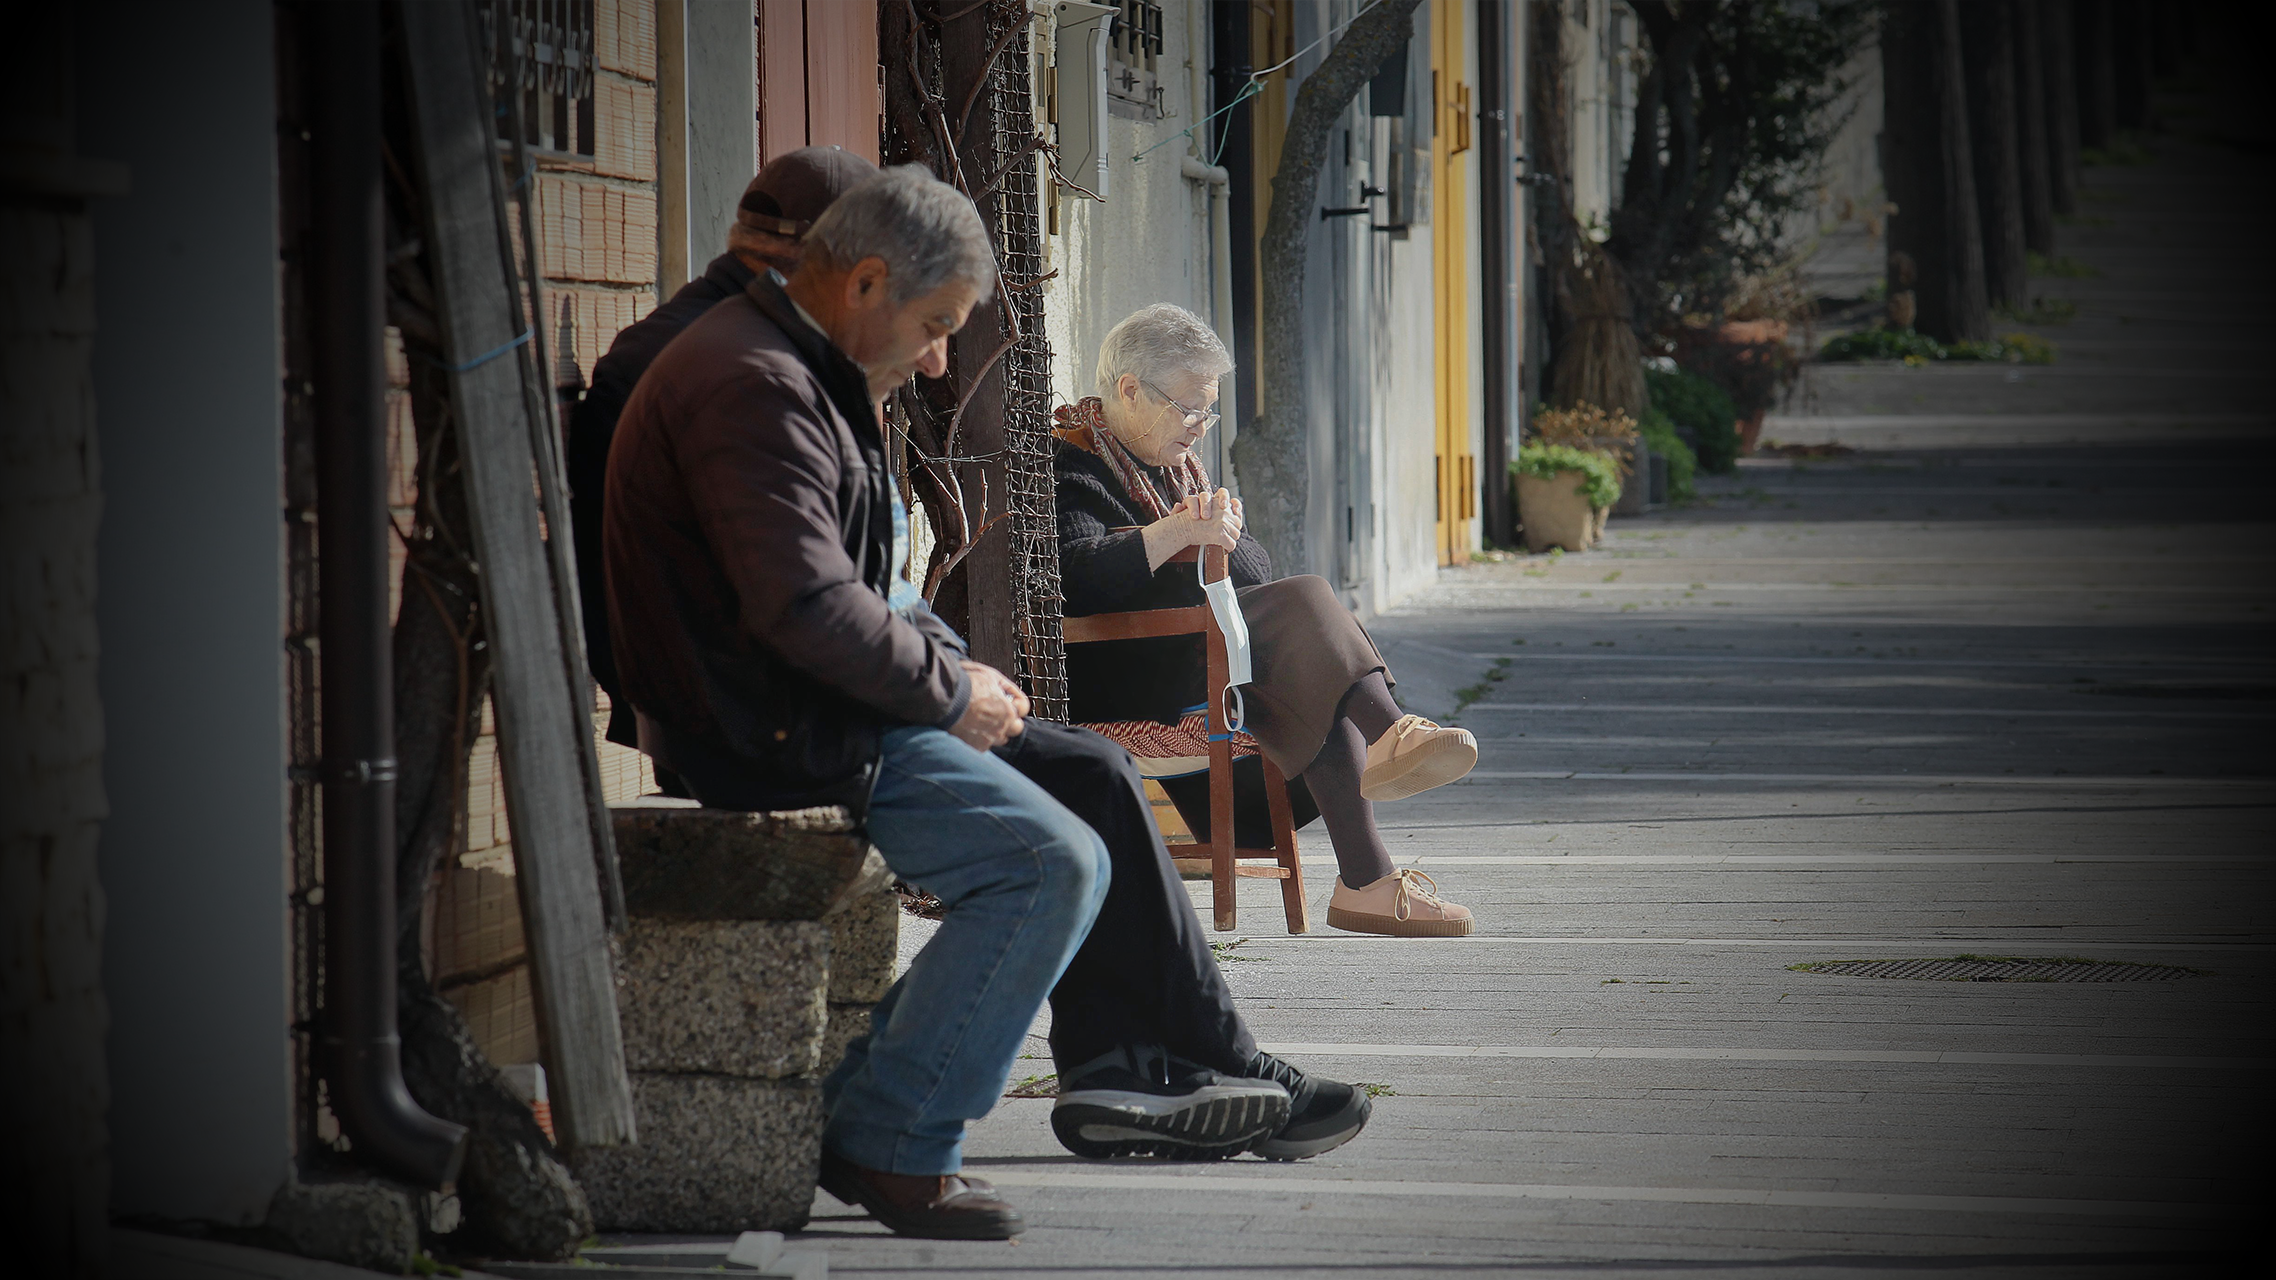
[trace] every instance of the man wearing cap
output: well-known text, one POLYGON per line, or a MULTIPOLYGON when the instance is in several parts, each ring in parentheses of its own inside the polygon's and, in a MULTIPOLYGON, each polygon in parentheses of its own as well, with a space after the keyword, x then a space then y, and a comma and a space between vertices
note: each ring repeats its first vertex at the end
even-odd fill
MULTIPOLYGON (((1226 1156, 1246 1150, 1281 1160, 1317 1154, 1355 1136, 1369 1115, 1363 1092, 1300 1071, 1258 1050, 1234 1005, 1159 833, 1135 769, 1120 747, 1085 731, 1043 721, 1022 721, 992 753, 1077 816, 1100 836, 1113 864, 1110 887, 1097 921, 1052 992, 1054 1052, 1063 1089, 1052 1122, 1061 1142, 1084 1155, 1226 1156)), ((672 337, 729 295, 721 286, 740 272, 753 282, 737 292, 755 300, 774 288, 741 254, 771 248, 761 260, 793 277, 789 297, 826 273, 784 261, 788 232, 811 224, 838 194, 832 185, 878 171, 835 148, 809 148, 772 161, 745 195, 730 254, 615 344, 594 381, 632 385, 672 337)), ((889 604, 964 661, 964 643, 930 613, 900 570, 907 555, 906 518, 895 491, 889 494, 895 544, 889 604)), ((731 779, 692 777, 690 794, 718 807, 780 807, 815 796, 756 798, 731 779)), ((888 361, 864 370, 873 402, 892 394, 910 371, 888 361)), ((578 518, 600 523, 601 504, 590 490, 579 496, 578 518)), ((648 741, 661 775, 682 763, 648 741)), ((590 437, 602 427, 601 414, 587 411, 575 421, 590 437)), ((964 663, 985 684, 1005 680, 987 667, 964 663)), ((636 692, 617 705, 658 712, 636 692)), ((905 1229, 913 1223, 888 1209, 878 1215, 905 1229)), ((832 1191, 856 1189, 841 1176, 832 1191)))
MULTIPOLYGON (((566 462, 583 623, 591 673, 612 700, 606 739, 624 746, 637 746, 632 714, 624 702, 608 628, 602 565, 602 502, 608 453, 620 416, 640 376, 673 338, 721 300, 742 294, 758 276, 771 269, 788 276, 797 266, 800 238, 832 201, 878 169, 864 158, 835 146, 810 146, 776 158, 748 184, 728 236, 728 249, 664 304, 617 335, 608 352, 594 366, 591 385, 572 413, 567 433, 566 462)), ((685 788, 665 770, 658 777, 668 795, 685 795, 685 788)))

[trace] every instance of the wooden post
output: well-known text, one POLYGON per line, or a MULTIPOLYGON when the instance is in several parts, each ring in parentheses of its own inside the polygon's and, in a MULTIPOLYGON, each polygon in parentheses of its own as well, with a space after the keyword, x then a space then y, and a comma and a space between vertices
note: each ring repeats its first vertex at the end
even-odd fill
MULTIPOLYGON (((972 384, 976 372, 1003 340, 997 302, 993 294, 982 298, 952 342, 952 376, 960 396, 970 399, 965 412, 963 454, 989 459, 963 468, 972 502, 984 491, 992 508, 1001 510, 1009 497, 1004 424, 1007 397, 1004 364, 999 360, 972 384)), ((977 191, 987 184, 993 119, 985 99, 991 49, 989 10, 984 6, 958 6, 961 16, 943 23, 940 33, 942 92, 952 109, 969 98, 974 105, 956 142, 968 187, 977 191)), ((1008 522, 980 538, 962 566, 967 612, 962 630, 974 658, 1009 674, 1017 671, 1012 547, 1008 522)), ((992 199, 976 205, 993 244, 1003 243, 992 199)), ((943 180, 955 182, 955 175, 942 173, 943 180)))
MULTIPOLYGON (((424 2, 401 7, 419 171, 427 203, 424 213, 457 424, 495 672, 493 687, 521 905, 555 1121, 565 1147, 611 1146, 635 1140, 632 1100, 620 1039, 613 974, 579 739, 592 733, 583 690, 572 686, 552 568, 539 524, 530 415, 519 348, 529 335, 515 290, 490 105, 467 6, 424 2)), ((567 537, 566 521, 556 521, 555 536, 567 537)))
MULTIPOLYGON (((1235 822, 1235 792, 1227 698, 1230 669, 1227 640, 1214 618, 1206 627, 1205 648, 1207 742, 1210 764, 1212 891, 1214 923, 1218 931, 1232 931, 1237 925, 1237 891, 1236 868, 1239 847, 1235 822)), ((1227 553, 1220 547, 1206 547, 1201 551, 1205 579, 1215 581, 1227 576, 1227 553)))

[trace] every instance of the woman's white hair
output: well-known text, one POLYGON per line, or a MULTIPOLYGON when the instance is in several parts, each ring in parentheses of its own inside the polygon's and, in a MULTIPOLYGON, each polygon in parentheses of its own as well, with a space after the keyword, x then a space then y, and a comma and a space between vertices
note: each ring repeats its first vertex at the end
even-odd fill
POLYGON ((1220 377, 1234 366, 1221 340, 1199 316, 1174 304, 1160 303, 1143 308, 1122 320, 1108 333, 1100 348, 1097 369, 1099 395, 1112 400, 1121 377, 1128 373, 1156 387, 1167 387, 1178 375, 1189 373, 1204 380, 1220 377))
POLYGON ((882 258, 888 269, 887 296, 897 304, 930 292, 951 279, 964 279, 985 295, 995 283, 995 257, 983 223, 971 200, 917 164, 889 167, 859 183, 829 206, 804 237, 804 257, 822 267, 848 270, 868 257, 882 258))

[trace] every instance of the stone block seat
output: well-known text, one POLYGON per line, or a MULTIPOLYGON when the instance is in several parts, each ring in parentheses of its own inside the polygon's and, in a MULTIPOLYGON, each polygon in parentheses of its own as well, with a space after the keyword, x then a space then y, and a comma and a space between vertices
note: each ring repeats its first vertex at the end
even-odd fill
POLYGON ((574 1152, 572 1164, 601 1230, 716 1234, 804 1226, 816 1186, 823 1115, 819 1085, 896 976, 899 906, 887 867, 842 807, 759 813, 705 809, 691 801, 645 797, 611 807, 629 920, 617 966, 620 1023, 635 1102, 637 1144, 574 1152))

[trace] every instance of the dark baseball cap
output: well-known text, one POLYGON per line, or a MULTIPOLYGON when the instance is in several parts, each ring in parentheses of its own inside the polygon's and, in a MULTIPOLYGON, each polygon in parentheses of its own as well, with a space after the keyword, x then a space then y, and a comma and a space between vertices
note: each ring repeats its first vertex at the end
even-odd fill
POLYGON ((755 230, 791 237, 802 236, 819 216, 846 191, 879 171, 873 163, 836 145, 818 145, 795 149, 768 162, 749 184, 738 205, 738 221, 755 230))

